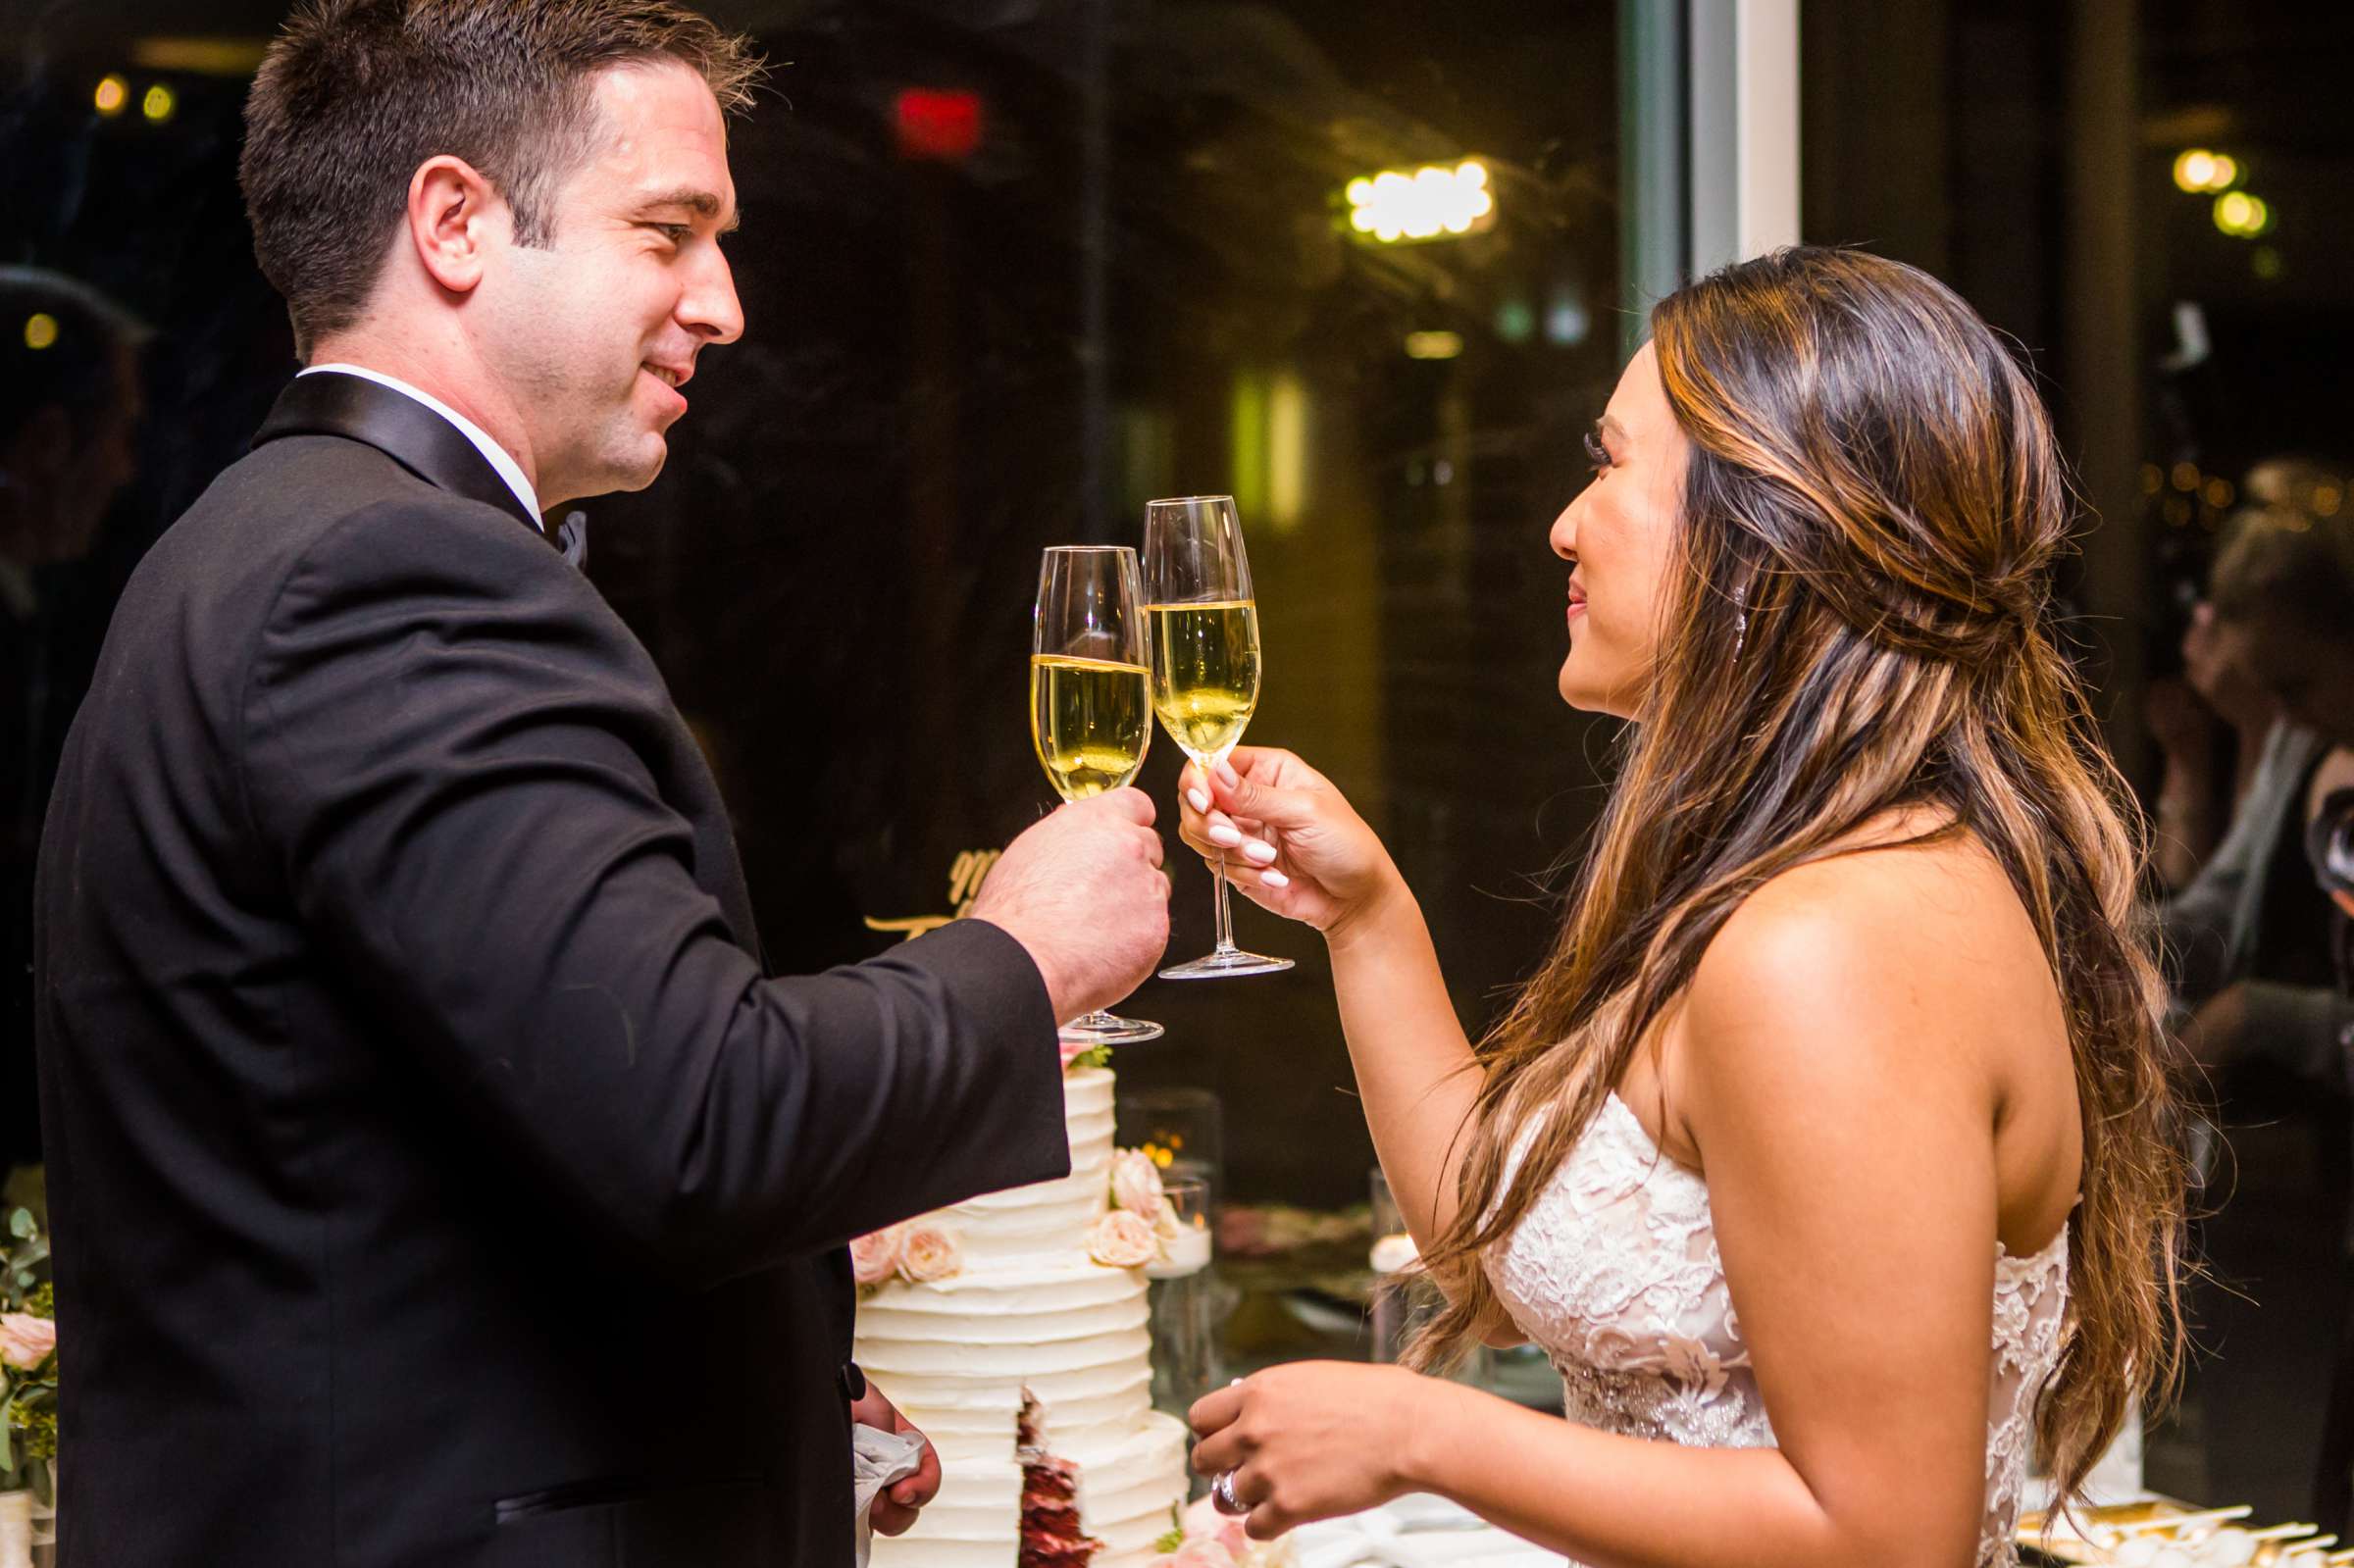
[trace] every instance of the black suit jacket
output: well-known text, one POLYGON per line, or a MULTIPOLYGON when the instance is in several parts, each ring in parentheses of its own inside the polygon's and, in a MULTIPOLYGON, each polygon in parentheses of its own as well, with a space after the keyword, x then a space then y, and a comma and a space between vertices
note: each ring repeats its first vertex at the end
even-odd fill
POLYGON ((861 965, 795 980, 764 974, 731 830, 707 770, 644 650, 452 426, 396 391, 332 374, 296 380, 255 442, 150 552, 127 587, 68 748, 41 846, 37 991, 62 1358, 61 1538, 68 1568, 833 1568, 850 1553, 844 1376, 853 1308, 844 1239, 961 1196, 1067 1173, 1054 1024, 1037 968, 1002 931, 969 920, 861 965))

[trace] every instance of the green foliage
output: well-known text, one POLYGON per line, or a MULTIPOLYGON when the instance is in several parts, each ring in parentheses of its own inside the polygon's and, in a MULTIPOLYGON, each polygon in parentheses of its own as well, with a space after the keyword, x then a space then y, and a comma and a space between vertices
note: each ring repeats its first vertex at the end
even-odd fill
MULTIPOLYGON (((30 1490, 47 1504, 53 1493, 51 1466, 58 1452, 58 1358, 54 1350, 33 1367, 24 1368, 0 1362, 0 1400, 5 1400, 5 1419, 0 1421, 0 1490, 30 1490)), ((46 1280, 49 1245, 30 1210, 19 1208, 6 1215, 7 1245, 0 1247, 0 1311, 55 1321, 55 1287, 46 1280)))
POLYGON ((50 1461, 56 1458, 58 1416, 54 1403, 54 1386, 51 1386, 47 1401, 37 1405, 20 1405, 11 1408, 12 1423, 23 1433, 23 1445, 27 1457, 50 1461))
MULTIPOLYGON (((6 1227, 12 1243, 0 1249, 0 1310, 16 1312, 32 1311, 27 1301, 41 1287, 49 1252, 48 1243, 29 1209, 18 1208, 9 1214, 6 1227)), ((53 1317, 53 1311, 34 1314, 53 1317)))
POLYGON ((1107 1044, 1098 1044, 1073 1057, 1065 1071, 1083 1068, 1108 1068, 1111 1058, 1111 1047, 1107 1044))

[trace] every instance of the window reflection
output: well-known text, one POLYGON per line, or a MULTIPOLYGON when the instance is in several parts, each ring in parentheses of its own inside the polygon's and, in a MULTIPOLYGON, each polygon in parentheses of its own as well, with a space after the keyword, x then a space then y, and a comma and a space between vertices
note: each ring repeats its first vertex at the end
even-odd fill
MULTIPOLYGON (((1295 747, 1334 776, 1385 831, 1429 904, 1466 1017, 1477 1024, 1551 933, 1530 884, 1587 821, 1606 734, 1556 698, 1561 575, 1543 532, 1579 481, 1575 432, 1607 396, 1616 358, 1615 37, 1608 8, 1215 3, 1042 0, 887 5, 711 5, 721 22, 756 32, 778 67, 770 99, 733 133, 744 228, 729 244, 751 329, 742 344, 708 358, 665 475, 649 492, 598 501, 594 579, 656 653, 731 798, 772 960, 796 969, 862 956, 964 903, 991 852, 1051 802, 1030 757, 1023 709, 1031 585, 1046 543, 1135 539, 1148 497, 1223 490, 1238 497, 1258 581, 1269 678, 1253 740, 1295 747), (1391 206, 1355 221, 1375 186, 1391 206)), ((0 240, 155 324, 143 379, 151 417, 77 487, 92 528, 71 629, 92 650, 115 583, 244 441, 294 364, 281 305, 255 272, 233 179, 241 98, 275 4, 142 4, 54 10, 11 142, 0 240)), ((1241 912, 1250 939, 1305 960, 1288 980, 1155 992, 1138 1005, 1171 1034, 1122 1059, 1132 1085, 1204 1083, 1230 1097, 1238 1190, 1345 1202, 1366 1152, 1314 937, 1241 912)), ((1182 867, 1172 951, 1207 947, 1206 872, 1182 867)), ((1164 743, 1142 781, 1166 806, 1179 759, 1164 743)))

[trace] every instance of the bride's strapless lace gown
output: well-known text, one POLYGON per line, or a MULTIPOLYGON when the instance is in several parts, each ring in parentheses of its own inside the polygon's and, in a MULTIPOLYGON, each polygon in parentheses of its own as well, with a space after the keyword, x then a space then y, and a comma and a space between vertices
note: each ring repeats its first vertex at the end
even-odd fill
MULTIPOLYGON (((1512 1237, 1484 1260, 1488 1274, 1522 1334, 1545 1350, 1563 1379, 1566 1416, 1600 1430, 1692 1445, 1745 1447, 1776 1443, 1722 1271, 1705 1180, 1662 1155, 1630 1109, 1612 1094, 1512 1237)), ((1997 1245, 1983 1517, 1976 1560, 1982 1567, 2012 1558, 2012 1535, 2033 1444, 2031 1401, 2059 1359, 2067 1290, 2067 1228, 2032 1258, 2012 1258, 1997 1245)))

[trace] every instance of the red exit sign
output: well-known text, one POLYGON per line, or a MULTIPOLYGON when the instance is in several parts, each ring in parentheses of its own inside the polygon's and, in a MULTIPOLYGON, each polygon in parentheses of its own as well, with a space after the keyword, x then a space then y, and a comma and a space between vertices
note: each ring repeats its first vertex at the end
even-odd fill
POLYGON ((978 148, 983 131, 984 108, 979 94, 961 90, 907 88, 897 95, 895 106, 897 140, 901 158, 917 161, 961 162, 978 148))

